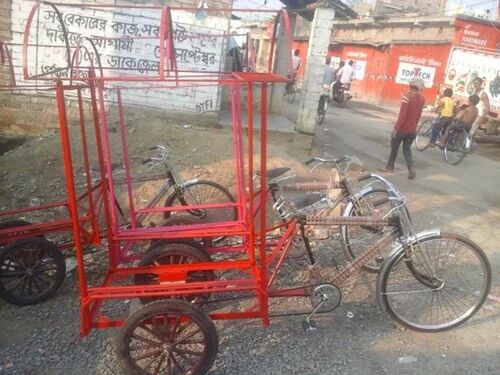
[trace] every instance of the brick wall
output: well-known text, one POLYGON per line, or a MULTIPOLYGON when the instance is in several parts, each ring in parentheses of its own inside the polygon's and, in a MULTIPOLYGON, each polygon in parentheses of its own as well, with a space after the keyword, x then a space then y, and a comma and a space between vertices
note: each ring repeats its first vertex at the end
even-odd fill
MULTIPOLYGON (((144 40, 133 37, 157 36, 159 30, 160 10, 86 9, 58 6, 69 34, 70 46, 75 47, 81 35, 92 37, 97 47, 103 66, 118 69, 133 68, 146 76, 159 66, 158 39, 144 40)), ((205 19, 197 20, 191 12, 172 11, 172 17, 178 38, 176 42, 176 55, 179 69, 194 70, 219 70, 225 56, 225 39, 209 36, 226 32, 229 28, 229 15, 225 13, 209 13, 205 19), (191 37, 201 33, 206 37, 191 37)), ((174 117, 194 116, 200 122, 213 122, 220 108, 221 91, 218 86, 167 90, 128 89, 122 92, 122 98, 125 105, 164 110, 165 114, 174 117)), ((28 64, 31 74, 49 73, 49 77, 55 78, 69 74, 69 70, 56 71, 67 66, 63 39, 54 9, 43 4, 33 25, 38 25, 38 30, 33 26, 29 41, 45 47, 30 48, 28 52, 28 64)), ((57 125, 54 99, 49 97, 35 98, 31 95, 14 95, 4 92, 0 94, 1 109, 0 132, 19 132, 42 133, 57 125)), ((0 0, 1 17, 0 22, 0 33, 10 34, 13 43, 22 43, 25 21, 34 2, 22 0, 0 0)), ((20 47, 13 47, 12 55, 18 82, 22 82, 22 56, 20 47)), ((192 7, 197 5, 195 0, 169 1, 170 6, 192 7)), ((210 0, 207 5, 212 8, 230 7, 230 1, 210 0)), ((108 91, 105 96, 112 104, 116 98, 116 91, 108 91)), ((93 56, 82 55, 82 65, 88 65, 93 56)), ((134 3, 163 4, 163 1, 144 1, 134 3)), ((97 3, 111 3, 104 0, 97 3)))

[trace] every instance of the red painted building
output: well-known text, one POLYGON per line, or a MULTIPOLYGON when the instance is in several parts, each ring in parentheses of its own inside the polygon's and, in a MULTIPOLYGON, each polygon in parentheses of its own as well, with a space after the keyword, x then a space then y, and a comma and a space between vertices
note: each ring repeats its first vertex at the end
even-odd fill
MULTIPOLYGON (((480 51, 498 52, 500 44, 500 23, 464 16, 453 18, 448 17, 430 18, 395 18, 339 21, 335 23, 328 55, 332 57, 332 65, 342 61, 354 60, 355 64, 355 79, 351 90, 358 96, 386 103, 397 103, 408 89, 407 82, 412 76, 417 75, 424 79, 426 86, 424 93, 427 103, 433 103, 443 84, 446 70, 452 49, 457 46, 480 51)), ((298 37, 294 46, 300 50, 303 62, 307 53, 307 39, 298 37)))

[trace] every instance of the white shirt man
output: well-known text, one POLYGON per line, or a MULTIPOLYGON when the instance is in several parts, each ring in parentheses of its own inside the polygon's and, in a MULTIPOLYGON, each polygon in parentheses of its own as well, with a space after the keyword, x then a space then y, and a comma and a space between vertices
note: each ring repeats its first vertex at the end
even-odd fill
POLYGON ((487 119, 487 115, 490 109, 490 103, 489 98, 487 94, 483 88, 484 81, 480 77, 476 77, 473 82, 474 94, 478 96, 480 100, 476 107, 478 110, 478 114, 476 120, 475 120, 469 133, 472 137, 473 136, 481 124, 485 123, 487 119))
POLYGON ((301 60, 299 56, 299 51, 300 50, 296 49, 293 54, 292 57, 292 64, 295 74, 297 74, 300 66, 301 60))
POLYGON ((340 76, 340 80, 341 84, 346 85, 350 85, 351 82, 354 74, 353 60, 350 60, 347 65, 344 66, 336 75, 340 76))

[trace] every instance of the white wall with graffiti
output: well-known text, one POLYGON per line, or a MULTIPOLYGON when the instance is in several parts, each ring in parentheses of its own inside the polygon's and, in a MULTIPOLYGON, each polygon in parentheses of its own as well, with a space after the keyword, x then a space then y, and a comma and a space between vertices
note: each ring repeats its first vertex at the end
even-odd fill
MULTIPOLYGON (((108 68, 107 75, 140 74, 140 75, 157 74, 160 60, 159 48, 160 10, 92 8, 90 4, 84 9, 75 7, 57 6, 67 30, 70 47, 74 49, 82 38, 86 37, 92 40, 95 45, 103 67, 108 68)), ((179 70, 202 71, 220 71, 224 64, 226 37, 220 37, 229 31, 229 16, 206 13, 202 18, 184 11, 172 11, 176 60, 179 70)), ((41 74, 45 77, 65 77, 73 73, 68 69, 61 69, 68 66, 64 45, 64 35, 56 11, 48 5, 42 5, 35 16, 29 37, 29 43, 37 46, 29 47, 27 57, 31 75, 41 74)), ((220 100, 220 89, 216 86, 199 87, 153 90, 144 88, 124 90, 122 96, 125 103, 147 106, 188 113, 197 113, 218 112, 220 100)), ((22 43, 24 30, 33 1, 12 0, 12 43, 22 43)), ((19 81, 22 77, 22 48, 13 48, 13 57, 16 75, 19 81)), ((81 66, 88 66, 90 61, 96 59, 90 47, 88 51, 83 50, 78 59, 81 66)), ((107 99, 111 101, 115 98, 113 91, 107 91, 107 99)))

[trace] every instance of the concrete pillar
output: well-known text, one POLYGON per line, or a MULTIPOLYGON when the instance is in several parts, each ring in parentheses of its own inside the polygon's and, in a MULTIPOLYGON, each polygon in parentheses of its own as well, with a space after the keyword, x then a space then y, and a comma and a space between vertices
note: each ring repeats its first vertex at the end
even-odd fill
POLYGON ((314 18, 311 25, 311 30, 308 47, 305 73, 303 79, 303 84, 300 105, 295 129, 299 132, 307 134, 314 134, 316 112, 321 90, 321 82, 327 53, 333 26, 335 11, 327 2, 323 2, 316 7, 314 18))
MULTIPOLYGON (((274 71, 278 74, 286 76, 289 72, 288 59, 286 54, 290 54, 292 47, 287 45, 284 35, 284 28, 281 24, 278 33, 278 38, 276 47, 275 69, 274 71)), ((285 83, 273 84, 271 95, 270 112, 281 114, 284 106, 285 96, 284 98, 285 88, 285 83)), ((294 13, 289 15, 292 33, 295 27, 295 23, 297 15, 294 13)), ((292 39, 293 41, 293 34, 292 39)))

